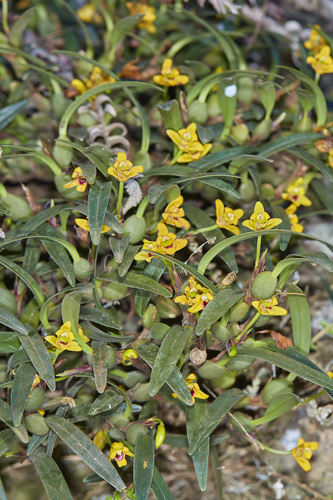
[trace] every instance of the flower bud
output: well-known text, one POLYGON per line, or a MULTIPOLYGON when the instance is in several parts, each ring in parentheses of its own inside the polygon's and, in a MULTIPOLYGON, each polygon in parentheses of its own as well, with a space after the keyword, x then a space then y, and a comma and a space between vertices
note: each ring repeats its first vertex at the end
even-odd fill
POLYGON ((10 213, 8 215, 14 222, 19 221, 24 221, 31 218, 34 215, 27 201, 23 197, 12 194, 6 192, 4 188, 1 191, 1 207, 5 209, 10 213))
POLYGON ((227 368, 231 370, 243 370, 251 366, 255 360, 255 358, 251 356, 243 355, 241 357, 237 357, 237 354, 235 357, 231 358, 229 362, 227 364, 227 368))
POLYGON ((259 136, 261 140, 262 141, 263 141, 268 138, 272 130, 272 120, 270 119, 266 119, 265 117, 265 119, 258 123, 254 129, 252 133, 253 137, 259 136))
POLYGON ((160 318, 157 309, 155 305, 151 304, 150 303, 144 312, 142 317, 142 321, 144 328, 150 330, 154 324, 158 323, 160 318))
POLYGON ((57 118, 61 118, 61 117, 70 104, 71 100, 66 98, 64 94, 60 92, 52 95, 51 100, 51 104, 52 110, 54 114, 57 118))
POLYGON ((248 179, 245 183, 241 183, 240 187, 239 188, 239 193, 241 197, 241 199, 245 202, 249 202, 253 200, 256 196, 256 189, 252 180, 248 179))
POLYGON ((215 338, 224 343, 235 336, 233 330, 232 332, 230 328, 220 325, 222 324, 218 321, 212 325, 211 328, 212 333, 215 338))
POLYGON ((88 280, 91 275, 92 271, 92 267, 90 263, 86 259, 82 258, 81 257, 79 261, 74 261, 73 265, 75 277, 80 280, 88 280))
POLYGON ((44 390, 40 387, 38 386, 33 389, 30 394, 27 400, 25 407, 25 411, 35 411, 41 407, 43 403, 44 399, 44 390))
POLYGON ((244 144, 248 141, 249 137, 249 130, 245 124, 240 124, 236 125, 231 128, 230 137, 236 141, 239 145, 243 145, 244 144))
POLYGON ((159 314, 162 319, 171 319, 175 318, 181 314, 181 311, 179 307, 173 300, 174 299, 170 299, 160 296, 159 296, 156 301, 156 306, 159 314))
POLYGON ((116 353, 112 347, 111 346, 107 346, 108 356, 108 369, 111 369, 115 367, 117 363, 117 357, 116 353))
POLYGON ((264 388, 262 395, 262 399, 265 404, 268 405, 274 397, 280 394, 288 393, 293 392, 293 383, 285 378, 278 379, 274 379, 267 383, 264 388))
POLYGON ((72 160, 73 156, 73 150, 70 139, 67 137, 58 137, 59 140, 57 140, 54 146, 52 153, 54 159, 62 169, 67 168, 70 164, 72 160))
POLYGON ((194 122, 196 123, 203 124, 207 121, 208 117, 208 107, 206 103, 204 102, 200 102, 199 100, 195 100, 189 105, 188 110, 188 118, 190 123, 194 122))
POLYGON ((246 315, 249 309, 249 305, 244 302, 242 298, 240 301, 239 301, 230 309, 229 314, 229 322, 232 323, 241 321, 246 315))
POLYGON ((30 414, 25 417, 25 424, 27 429, 31 434, 40 435, 44 435, 48 433, 49 431, 49 427, 46 421, 43 416, 39 413, 32 413, 34 414, 30 414))
POLYGON ((86 112, 79 113, 78 116, 79 123, 84 127, 89 128, 87 127, 93 126, 96 124, 96 120, 95 119, 89 112, 85 111, 86 112))
POLYGON ((140 402, 144 402, 149 400, 153 398, 149 395, 150 387, 150 382, 146 383, 141 383, 134 389, 133 394, 133 399, 136 401, 140 402))
POLYGON ((135 446, 137 440, 140 435, 145 435, 148 433, 148 429, 142 424, 138 422, 135 422, 127 426, 126 433, 126 440, 130 445, 135 446))
POLYGON ((155 438, 155 445, 156 449, 158 449, 164 441, 166 433, 164 424, 159 424, 157 428, 157 432, 155 438))
POLYGON ((146 231, 146 222, 144 217, 138 217, 137 215, 133 215, 126 219, 123 225, 123 236, 126 236, 130 238, 129 243, 131 244, 135 244, 142 241, 146 231))
POLYGON ((251 293, 253 297, 259 300, 265 300, 271 298, 275 293, 278 281, 272 274, 270 271, 263 271, 256 276, 253 281, 251 287, 251 293))
POLYGON ((210 117, 215 117, 221 115, 221 113, 219 105, 218 97, 216 93, 210 95, 207 101, 208 111, 209 118, 210 117))

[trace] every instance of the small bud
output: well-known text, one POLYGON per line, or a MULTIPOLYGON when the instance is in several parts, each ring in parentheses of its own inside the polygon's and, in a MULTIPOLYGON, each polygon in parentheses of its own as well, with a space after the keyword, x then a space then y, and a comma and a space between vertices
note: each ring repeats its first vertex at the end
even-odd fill
POLYGON ((49 427, 47 423, 42 415, 38 413, 32 413, 34 414, 27 415, 25 418, 25 424, 27 429, 31 434, 35 434, 40 436, 43 435, 47 434, 49 431, 49 427))
POLYGON ((126 219, 123 225, 123 236, 126 236, 130 238, 129 243, 131 244, 135 244, 142 241, 146 231, 146 222, 144 218, 133 215, 126 219))
POLYGON ((156 449, 158 449, 164 441, 166 433, 164 424, 159 424, 157 428, 157 432, 155 438, 155 445, 156 449))
POLYGON ((272 274, 270 271, 263 271, 256 276, 253 281, 251 287, 251 293, 253 297, 259 300, 265 300, 271 298, 275 294, 278 281, 272 274))

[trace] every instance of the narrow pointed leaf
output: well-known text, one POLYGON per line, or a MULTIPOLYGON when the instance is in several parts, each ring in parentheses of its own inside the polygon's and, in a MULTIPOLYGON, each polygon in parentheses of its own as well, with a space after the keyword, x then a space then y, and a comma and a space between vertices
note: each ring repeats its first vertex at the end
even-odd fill
POLYGON ((160 295, 168 298, 172 298, 172 293, 166 288, 157 281, 156 280, 131 271, 127 273, 124 277, 120 277, 116 271, 109 271, 111 272, 106 272, 99 276, 99 279, 116 283, 120 283, 125 285, 131 288, 149 291, 149 292, 156 293, 160 295))
POLYGON ((191 329, 188 327, 183 329, 180 325, 176 325, 168 331, 157 353, 152 370, 150 381, 150 396, 155 396, 163 385, 168 380, 174 369, 182 353, 191 333, 191 329))
MULTIPOLYGON (((0 332, 0 354, 5 353, 11 353, 15 352, 19 349, 20 345, 20 343, 15 334, 16 333, 8 332, 0 332)), ((0 322, 1 324, 1 319, 0 322)))
POLYGON ((262 418, 256 419, 252 421, 253 425, 260 425, 269 422, 278 418, 288 412, 297 405, 301 402, 301 399, 293 393, 287 393, 283 394, 280 394, 274 397, 270 402, 262 418))
POLYGON ((88 217, 91 240, 94 245, 98 245, 100 240, 102 227, 104 223, 104 220, 109 201, 111 190, 112 183, 108 182, 100 183, 99 181, 95 181, 95 182, 90 188, 88 198, 88 217))
POLYGON ((239 300, 245 294, 231 289, 224 289, 215 295, 213 299, 209 302, 201 313, 198 322, 196 326, 196 333, 199 337, 206 329, 218 320, 239 300))
POLYGON ((111 463, 101 450, 88 438, 86 434, 73 424, 64 418, 57 416, 51 416, 46 419, 48 424, 51 428, 64 442, 68 446, 97 474, 119 491, 125 489, 125 485, 118 473, 111 463))
POLYGON ((318 139, 322 137, 322 135, 318 133, 309 132, 307 133, 298 133, 278 138, 267 143, 260 147, 258 151, 261 156, 268 157, 273 155, 282 151, 288 150, 292 147, 311 143, 318 139))
POLYGON ((26 429, 24 425, 22 424, 16 427, 13 423, 12 420, 12 413, 10 405, 4 401, 5 400, 0 399, 0 420, 4 422, 16 435, 20 440, 20 441, 24 443, 28 443, 29 441, 29 437, 26 429))
POLYGON ((303 291, 297 286, 293 284, 287 284, 287 296, 291 315, 292 325, 292 330, 294 347, 306 356, 308 355, 310 350, 312 329, 311 328, 311 315, 307 299, 303 291))
POLYGON ((37 214, 26 222, 24 224, 21 228, 18 234, 18 238, 20 239, 26 236, 36 229, 39 226, 58 214, 64 209, 68 209, 68 206, 65 204, 60 204, 53 207, 45 209, 37 214))
POLYGON ((0 110, 0 131, 4 129, 15 117, 17 115, 27 106, 29 101, 27 100, 23 100, 4 107, 0 110))
POLYGON ((124 399, 122 395, 112 390, 108 390, 104 392, 104 393, 97 397, 90 407, 89 414, 93 416, 106 411, 113 409, 119 405, 124 399))
POLYGON ((38 452, 38 453, 30 455, 30 459, 35 467, 46 490, 49 496, 50 500, 71 500, 72 496, 65 480, 59 468, 54 460, 44 452, 38 452))
MULTIPOLYGON (((307 163, 313 166, 325 177, 332 182, 333 180, 333 173, 331 167, 326 166, 324 162, 301 148, 294 147, 287 150, 294 156, 303 159, 307 163)), ((323 187, 322 181, 321 186, 323 187)))
POLYGON ((44 380, 51 391, 54 391, 56 386, 55 383, 54 368, 47 348, 42 339, 38 333, 32 331, 27 335, 23 335, 17 332, 18 339, 19 339, 25 351, 40 377, 40 378, 44 380))
MULTIPOLYGON (((146 267, 143 272, 142 276, 158 281, 162 275, 165 269, 165 264, 158 259, 153 259, 146 267)), ((147 307, 151 297, 151 292, 146 291, 142 290, 138 290, 135 294, 135 299, 134 297, 135 305, 135 309, 138 315, 142 316, 147 307)))
POLYGON ((9 429, 5 429, 0 432, 0 458, 9 449, 11 445, 15 440, 15 434, 9 429))
POLYGON ((34 366, 30 363, 25 363, 16 368, 11 394, 11 400, 12 416, 13 424, 17 427, 21 422, 25 406, 31 391, 33 383, 36 373, 34 366))
POLYGON ((124 255, 128 247, 130 239, 129 237, 124 237, 120 239, 115 237, 109 237, 109 244, 113 254, 115 261, 119 264, 123 261, 124 255))
POLYGON ((141 434, 137 440, 135 448, 133 470, 134 474, 133 478, 136 497, 136 500, 147 500, 153 476, 154 468, 154 444, 152 436, 148 434, 146 435, 141 434))
POLYGON ((141 245, 134 245, 136 246, 129 245, 124 254, 122 262, 118 265, 118 273, 120 277, 124 277, 127 273, 133 261, 135 256, 138 252, 141 247, 141 245))
POLYGON ((32 435, 30 439, 29 444, 27 448, 27 455, 30 455, 35 452, 35 451, 45 440, 45 435, 32 435))
POLYGON ((193 455, 201 445, 212 433, 232 407, 243 397, 243 393, 236 389, 230 389, 219 396, 208 408, 202 416, 198 423, 189 443, 189 454, 193 455))
POLYGON ((45 298, 43 292, 41 288, 37 282, 26 270, 22 268, 17 264, 3 256, 0 256, 0 264, 10 270, 16 275, 24 282, 34 295, 39 303, 39 305, 43 305, 45 298))
POLYGON ((28 335, 28 331, 24 325, 12 314, 0 306, 0 322, 1 324, 10 328, 15 331, 20 333, 23 335, 28 335))
POLYGON ((86 320, 95 323, 105 326, 112 329, 121 330, 122 328, 115 313, 110 309, 105 310, 94 308, 87 306, 83 306, 80 311, 80 319, 86 320))
MULTIPOLYGON (((207 486, 210 443, 210 438, 207 437, 192 456, 192 459, 196 474, 198 483, 201 491, 205 491, 207 486)), ((189 442, 202 415, 205 411, 207 407, 206 401, 202 400, 197 400, 195 404, 191 407, 186 407, 186 430, 189 442)))
POLYGON ((16 48, 20 46, 23 34, 36 10, 36 8, 32 7, 19 16, 18 20, 14 24, 11 28, 9 39, 10 45, 16 48))
POLYGON ((156 467, 154 467, 153 477, 152 479, 151 488, 157 500, 174 500, 174 498, 169 489, 163 477, 156 467))
POLYGON ((108 353, 107 342, 103 341, 93 341, 91 345, 92 347, 92 356, 94 377, 96 388, 99 393, 103 393, 105 389, 107 381, 108 359, 108 353))

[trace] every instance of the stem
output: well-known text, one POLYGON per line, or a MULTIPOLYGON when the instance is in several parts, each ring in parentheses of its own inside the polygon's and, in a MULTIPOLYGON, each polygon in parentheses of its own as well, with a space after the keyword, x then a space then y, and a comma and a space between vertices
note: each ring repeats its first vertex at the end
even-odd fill
POLYGON ((207 227, 200 228, 194 231, 191 231, 190 234, 193 235, 199 234, 204 232, 208 232, 216 229, 218 226, 219 225, 215 224, 207 227))
POLYGON ((171 166, 175 164, 176 162, 177 164, 178 159, 183 153, 183 151, 182 150, 178 150, 178 151, 174 156, 170 163, 168 164, 171 166))
POLYGON ((172 283, 175 290, 177 289, 176 286, 174 277, 173 272, 172 264, 164 259, 162 259, 162 260, 166 266, 168 270, 170 277, 172 283))
POLYGON ((117 217, 120 222, 120 214, 122 206, 123 195, 124 189, 124 183, 125 182, 121 181, 119 183, 118 197, 117 206, 117 217))
POLYGON ((3 29, 7 36, 11 35, 10 34, 10 31, 8 23, 8 0, 3 0, 2 3, 2 23, 3 29))
POLYGON ((260 258, 260 254, 261 246, 262 237, 260 234, 257 238, 256 258, 255 265, 255 270, 258 266, 260 258))
POLYGON ((259 441, 257 441, 261 449, 261 450, 268 451, 274 454, 279 455, 289 455, 291 454, 291 450, 289 451, 284 450, 280 450, 274 449, 266 445, 265 445, 259 441))
POLYGON ((299 407, 301 405, 307 404, 309 402, 318 398, 326 393, 327 392, 323 389, 316 394, 312 396, 307 397, 303 402, 299 403, 299 407))
POLYGON ((333 322, 323 328, 321 331, 312 338, 312 343, 314 344, 319 340, 326 334, 330 331, 329 330, 333 327, 333 322))
POLYGON ((315 78, 314 80, 317 85, 319 84, 320 76, 320 74, 319 73, 315 73, 315 78))
POLYGON ((149 199, 147 195, 141 202, 138 208, 136 213, 137 217, 143 217, 145 210, 149 202, 149 199))
POLYGON ((235 339, 236 342, 239 338, 240 338, 251 329, 254 324, 259 318, 261 316, 259 312, 258 311, 250 321, 246 327, 245 327, 235 339))

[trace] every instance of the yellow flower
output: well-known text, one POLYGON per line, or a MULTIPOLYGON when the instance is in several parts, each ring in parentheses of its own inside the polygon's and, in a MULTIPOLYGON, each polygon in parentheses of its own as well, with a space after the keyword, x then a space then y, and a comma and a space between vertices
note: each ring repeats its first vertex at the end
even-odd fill
POLYGON ((242 225, 252 230, 257 231, 267 229, 272 229, 278 225, 283 221, 279 218, 270 218, 269 214, 264 211, 264 208, 261 202, 256 202, 255 209, 254 207, 254 212, 249 219, 242 222, 242 225))
POLYGON ((291 226, 292 231, 301 232, 303 232, 304 227, 300 224, 299 223, 298 217, 295 213, 297 208, 295 205, 291 204, 286 210, 287 215, 288 215, 291 226))
POLYGON ((311 65, 314 71, 320 75, 327 73, 333 73, 333 60, 331 56, 331 50, 329 46, 325 45, 320 51, 316 53, 312 56, 307 57, 306 62, 311 65))
POLYGON ((174 301, 183 305, 188 305, 192 306, 187 310, 191 313, 195 313, 200 311, 204 309, 209 301, 213 299, 213 296, 209 289, 200 285, 192 275, 188 281, 188 286, 186 286, 184 291, 186 295, 182 295, 175 298, 174 301))
POLYGON ((100 429, 96 434, 93 439, 93 443, 100 449, 103 450, 107 443, 107 439, 104 431, 102 430, 104 429, 100 429))
POLYGON ((173 255, 177 251, 183 248, 187 245, 188 241, 185 239, 178 238, 174 233, 168 232, 167 228, 164 223, 159 223, 157 227, 158 231, 158 236, 156 242, 160 248, 160 252, 169 255, 173 255))
POLYGON ((120 442, 113 442, 111 446, 109 459, 110 461, 114 459, 116 460, 118 466, 121 467, 127 465, 126 455, 127 456, 134 457, 133 453, 129 451, 129 449, 120 442))
MULTIPOLYGON (((80 351, 83 349, 79 345, 74 339, 75 339, 73 332, 71 330, 71 322, 67 320, 55 334, 56 335, 46 336, 45 339, 55 347, 62 351, 66 350, 71 351, 80 351)), ((88 342, 89 338, 84 335, 81 326, 78 327, 78 332, 81 338, 84 342, 88 342)))
POLYGON ((163 63, 161 73, 160 75, 155 75, 153 78, 154 82, 160 85, 169 86, 173 86, 184 85, 188 83, 189 77, 185 75, 181 75, 178 69, 172 67, 173 62, 171 58, 166 58, 163 63))
POLYGON ((89 78, 83 81, 79 79, 73 79, 71 82, 71 86, 75 88, 78 92, 82 94, 88 90, 100 85, 107 83, 114 83, 116 80, 112 77, 105 74, 98 66, 94 66, 91 74, 89 78))
MULTIPOLYGON (((81 228, 88 232, 90 231, 89 224, 88 220, 86 219, 76 218, 75 221, 76 225, 81 228)), ((105 233, 111 230, 111 228, 104 224, 103 224, 101 232, 101 234, 105 233)))
POLYGON ((129 10, 131 15, 140 14, 144 14, 143 18, 138 22, 137 26, 141 29, 145 30, 150 33, 156 33, 156 28, 153 24, 156 18, 155 12, 155 8, 147 5, 143 2, 136 4, 132 2, 127 2, 126 5, 129 10))
POLYGON ((305 442, 301 437, 298 441, 298 445, 293 449, 291 451, 292 456, 296 459, 297 462, 304 471, 308 472, 312 468, 309 461, 312 457, 312 451, 318 450, 318 442, 305 442))
POLYGON ((117 159, 113 166, 108 168, 108 174, 109 174, 117 178, 119 181, 124 182, 142 172, 143 172, 143 166, 134 166, 133 168, 133 163, 128 160, 126 154, 122 152, 117 154, 117 159))
POLYGON ((333 149, 332 147, 329 151, 328 164, 329 162, 330 167, 332 167, 333 169, 333 149))
POLYGON ((215 200, 216 208, 216 224, 221 228, 226 229, 237 235, 240 233, 239 229, 236 227, 240 218, 243 216, 244 212, 242 209, 238 209, 234 210, 228 207, 224 207, 224 203, 220 200, 215 200))
POLYGON ((161 250, 160 245, 155 241, 151 241, 144 239, 143 241, 144 243, 142 247, 142 250, 133 258, 138 261, 143 260, 147 260, 145 261, 150 262, 152 258, 157 258, 156 256, 150 253, 149 252, 150 251, 159 252, 157 253, 162 253, 161 250), (149 251, 147 252, 143 250, 147 250, 149 251))
POLYGON ((123 352, 122 359, 122 364, 126 366, 127 365, 131 365, 131 359, 135 359, 138 358, 138 354, 132 349, 127 349, 123 352))
POLYGON ((302 206, 300 205, 307 206, 312 206, 312 201, 304 195, 306 191, 303 177, 299 177, 297 180, 289 185, 285 194, 283 192, 281 196, 283 200, 288 200, 297 207, 302 206))
POLYGON ((82 171, 80 167, 76 167, 72 175, 73 180, 63 186, 65 188, 71 188, 77 186, 77 191, 82 192, 84 192, 87 186, 87 181, 85 177, 83 176, 82 171))
POLYGON ((204 147, 202 143, 199 141, 198 136, 196 132, 196 123, 192 123, 186 128, 181 129, 176 132, 170 129, 166 130, 167 134, 180 150, 186 152, 192 152, 203 151, 204 147))
MULTIPOLYGON (((318 53, 321 49, 327 45, 327 44, 323 37, 315 30, 317 29, 312 29, 310 33, 309 40, 308 39, 305 43, 304 41, 304 47, 309 50, 310 50, 314 53, 318 53)), ((315 25, 315 28, 320 29, 322 28, 318 25, 315 25)))
POLYGON ((252 302, 252 306, 262 315, 282 316, 283 315, 287 314, 287 310, 281 307, 277 306, 278 302, 276 297, 274 296, 269 299, 263 300, 257 300, 252 302))
POLYGON ((183 218, 185 214, 184 209, 179 207, 183 204, 183 197, 179 196, 170 203, 169 203, 164 212, 162 216, 163 221, 167 224, 175 226, 179 228, 181 227, 186 229, 190 229, 190 225, 187 220, 183 218))
POLYGON ((207 143, 203 145, 203 150, 199 150, 195 152, 188 152, 181 155, 177 160, 178 163, 187 163, 198 160, 205 156, 210 150, 212 148, 212 144, 208 143, 207 143))
POLYGON ((84 22, 89 23, 102 23, 103 21, 103 17, 97 12, 96 8, 92 3, 88 3, 79 9, 76 14, 77 14, 78 18, 84 22))
MULTIPOLYGON (((206 399, 210 396, 201 391, 201 390, 198 384, 193 382, 196 378, 195 374, 190 374, 185 380, 185 382, 190 391, 192 397, 193 403, 195 402, 195 398, 202 399, 206 399)), ((177 394, 173 393, 172 394, 173 398, 178 398, 177 394)))

